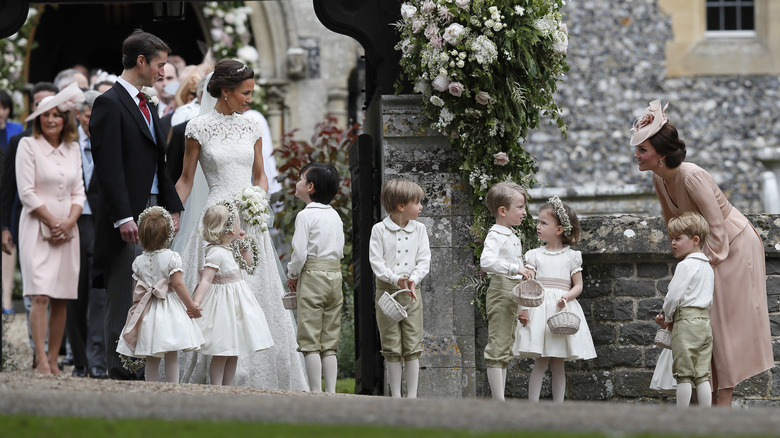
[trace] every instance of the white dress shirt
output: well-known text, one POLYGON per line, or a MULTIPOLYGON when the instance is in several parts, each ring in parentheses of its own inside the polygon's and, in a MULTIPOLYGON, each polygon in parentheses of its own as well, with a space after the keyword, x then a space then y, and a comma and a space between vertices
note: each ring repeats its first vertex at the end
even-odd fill
POLYGON ((343 222, 336 211, 329 205, 311 202, 296 217, 294 234, 292 240, 292 252, 288 266, 288 278, 297 279, 300 275, 307 258, 331 259, 338 260, 343 259, 344 241, 343 222))
POLYGON ((511 229, 501 225, 495 224, 490 229, 485 239, 484 246, 480 261, 481 269, 490 274, 497 274, 505 276, 512 279, 521 279, 524 277, 518 273, 523 264, 522 255, 522 245, 521 241, 511 229))
POLYGON ((369 259, 373 272, 378 279, 387 283, 396 284, 401 277, 409 277, 417 286, 430 271, 431 254, 426 227, 421 223, 411 219, 403 229, 388 216, 383 221, 373 226, 369 246, 369 259))
POLYGON ((710 309, 712 305, 714 284, 714 272, 706 255, 700 252, 688 254, 685 259, 677 264, 674 275, 668 286, 668 291, 664 301, 663 308, 666 322, 673 322, 674 311, 679 307, 695 307, 705 309, 710 309))

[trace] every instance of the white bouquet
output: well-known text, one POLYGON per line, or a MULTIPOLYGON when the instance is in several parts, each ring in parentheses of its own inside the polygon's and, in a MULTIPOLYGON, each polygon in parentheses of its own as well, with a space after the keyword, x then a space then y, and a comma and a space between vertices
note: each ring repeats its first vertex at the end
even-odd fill
POLYGON ((236 202, 239 209, 241 218, 244 223, 254 226, 260 226, 263 231, 267 231, 268 227, 267 222, 271 215, 270 210, 269 198, 265 190, 258 186, 253 186, 245 188, 240 195, 236 197, 236 202))

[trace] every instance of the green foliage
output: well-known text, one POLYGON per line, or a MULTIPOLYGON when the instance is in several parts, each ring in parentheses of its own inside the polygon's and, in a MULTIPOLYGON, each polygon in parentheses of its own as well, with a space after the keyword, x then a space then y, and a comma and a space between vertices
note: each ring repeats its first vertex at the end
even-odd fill
MULTIPOLYGON (((422 113, 432 121, 434 127, 447 136, 460 159, 457 169, 473 190, 470 203, 473 214, 471 246, 478 259, 483 241, 493 221, 484 203, 484 199, 490 187, 501 181, 513 181, 530 188, 536 183, 532 175, 537 171, 536 159, 524 150, 523 144, 530 131, 538 126, 542 117, 548 117, 550 124, 556 124, 565 136, 567 128, 555 99, 558 83, 569 69, 566 59, 568 36, 560 11, 563 0, 478 0, 453 2, 449 0, 408 0, 402 7, 402 20, 395 24, 401 36, 396 49, 403 52, 401 63, 404 79, 413 83, 415 91, 422 94, 422 113)), ((527 248, 537 242, 532 219, 528 217, 517 231, 527 248)), ((475 303, 480 311, 484 310, 484 299, 478 295, 475 303)), ((477 271, 474 281, 479 284, 488 280, 477 271)), ((477 293, 483 288, 474 286, 477 293)), ((400 92, 402 80, 397 88, 400 92)))
MULTIPOLYGON (((34 29, 40 18, 40 13, 45 6, 29 6, 27 19, 20 30, 16 33, 7 38, 0 40, 0 89, 6 90, 15 97, 16 104, 21 104, 20 93, 24 92, 25 82, 25 72, 26 68, 25 61, 27 54, 36 46, 30 39, 34 29)), ((21 114, 22 107, 17 107, 14 114, 21 114)))
POLYGON ((295 197, 295 184, 299 179, 300 169, 306 164, 312 162, 325 162, 335 166, 341 178, 339 190, 331 205, 339 214, 344 223, 345 245, 341 267, 343 279, 344 306, 342 316, 342 329, 338 356, 340 377, 354 377, 354 322, 352 293, 354 280, 353 274, 351 190, 351 177, 349 166, 348 148, 357 138, 360 125, 356 124, 347 128, 339 128, 337 119, 329 115, 326 120, 318 124, 310 141, 295 140, 295 131, 285 134, 281 140, 281 147, 274 152, 279 172, 278 178, 283 187, 279 200, 284 208, 275 215, 275 227, 280 230, 285 230, 284 240, 288 247, 293 235, 296 214, 305 207, 304 203, 295 197))

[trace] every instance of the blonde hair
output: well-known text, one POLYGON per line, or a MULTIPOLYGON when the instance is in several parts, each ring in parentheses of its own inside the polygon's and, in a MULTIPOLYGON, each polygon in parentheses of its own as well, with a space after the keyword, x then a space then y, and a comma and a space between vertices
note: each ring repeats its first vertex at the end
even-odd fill
POLYGON ((168 219, 160 211, 150 209, 144 213, 142 221, 139 217, 138 230, 138 237, 144 250, 149 252, 165 248, 168 244, 169 230, 169 226, 168 219))
POLYGON ((422 189, 418 184, 411 181, 403 179, 394 179, 385 183, 382 188, 380 197, 383 208, 389 213, 395 213, 399 205, 404 205, 412 201, 422 200, 424 193, 422 189))
POLYGON ((700 240, 699 247, 703 246, 709 234, 709 225, 703 216, 695 212, 686 212, 669 220, 667 227, 669 236, 673 238, 684 234, 685 235, 692 239, 694 236, 698 236, 700 240))
POLYGON ((528 201, 528 196, 526 191, 517 183, 505 181, 498 183, 489 189, 485 201, 487 207, 493 217, 496 217, 498 213, 498 209, 501 207, 509 208, 517 193, 521 194, 526 202, 528 201))
POLYGON ((229 208, 221 204, 210 206, 206 211, 203 218, 203 226, 201 234, 205 241, 211 244, 221 244, 225 241, 226 237, 233 229, 228 229, 228 220, 231 213, 229 208))

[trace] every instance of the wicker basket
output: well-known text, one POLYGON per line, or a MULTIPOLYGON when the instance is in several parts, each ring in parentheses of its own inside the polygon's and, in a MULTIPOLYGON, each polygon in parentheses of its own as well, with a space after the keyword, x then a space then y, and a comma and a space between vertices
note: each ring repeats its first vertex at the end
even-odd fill
POLYGON ((402 306, 395 298, 395 296, 401 293, 409 293, 410 289, 400 289, 391 295, 385 291, 379 299, 378 304, 383 313, 389 318, 395 322, 399 322, 407 317, 406 309, 411 305, 411 301, 406 306, 402 306))
POLYGON ((516 302, 519 305, 527 307, 539 307, 543 302, 545 293, 543 285, 539 282, 533 279, 529 280, 523 281, 513 288, 513 295, 516 302))
POLYGON ((288 310, 297 310, 297 296, 296 292, 289 292, 284 294, 282 298, 283 303, 283 307, 288 310))
POLYGON ((655 336, 654 343, 657 346, 662 348, 671 349, 671 331, 664 329, 658 329, 655 336))
POLYGON ((580 318, 575 314, 565 309, 548 318, 547 324, 553 334, 558 335, 571 335, 578 332, 580 323, 580 318))

